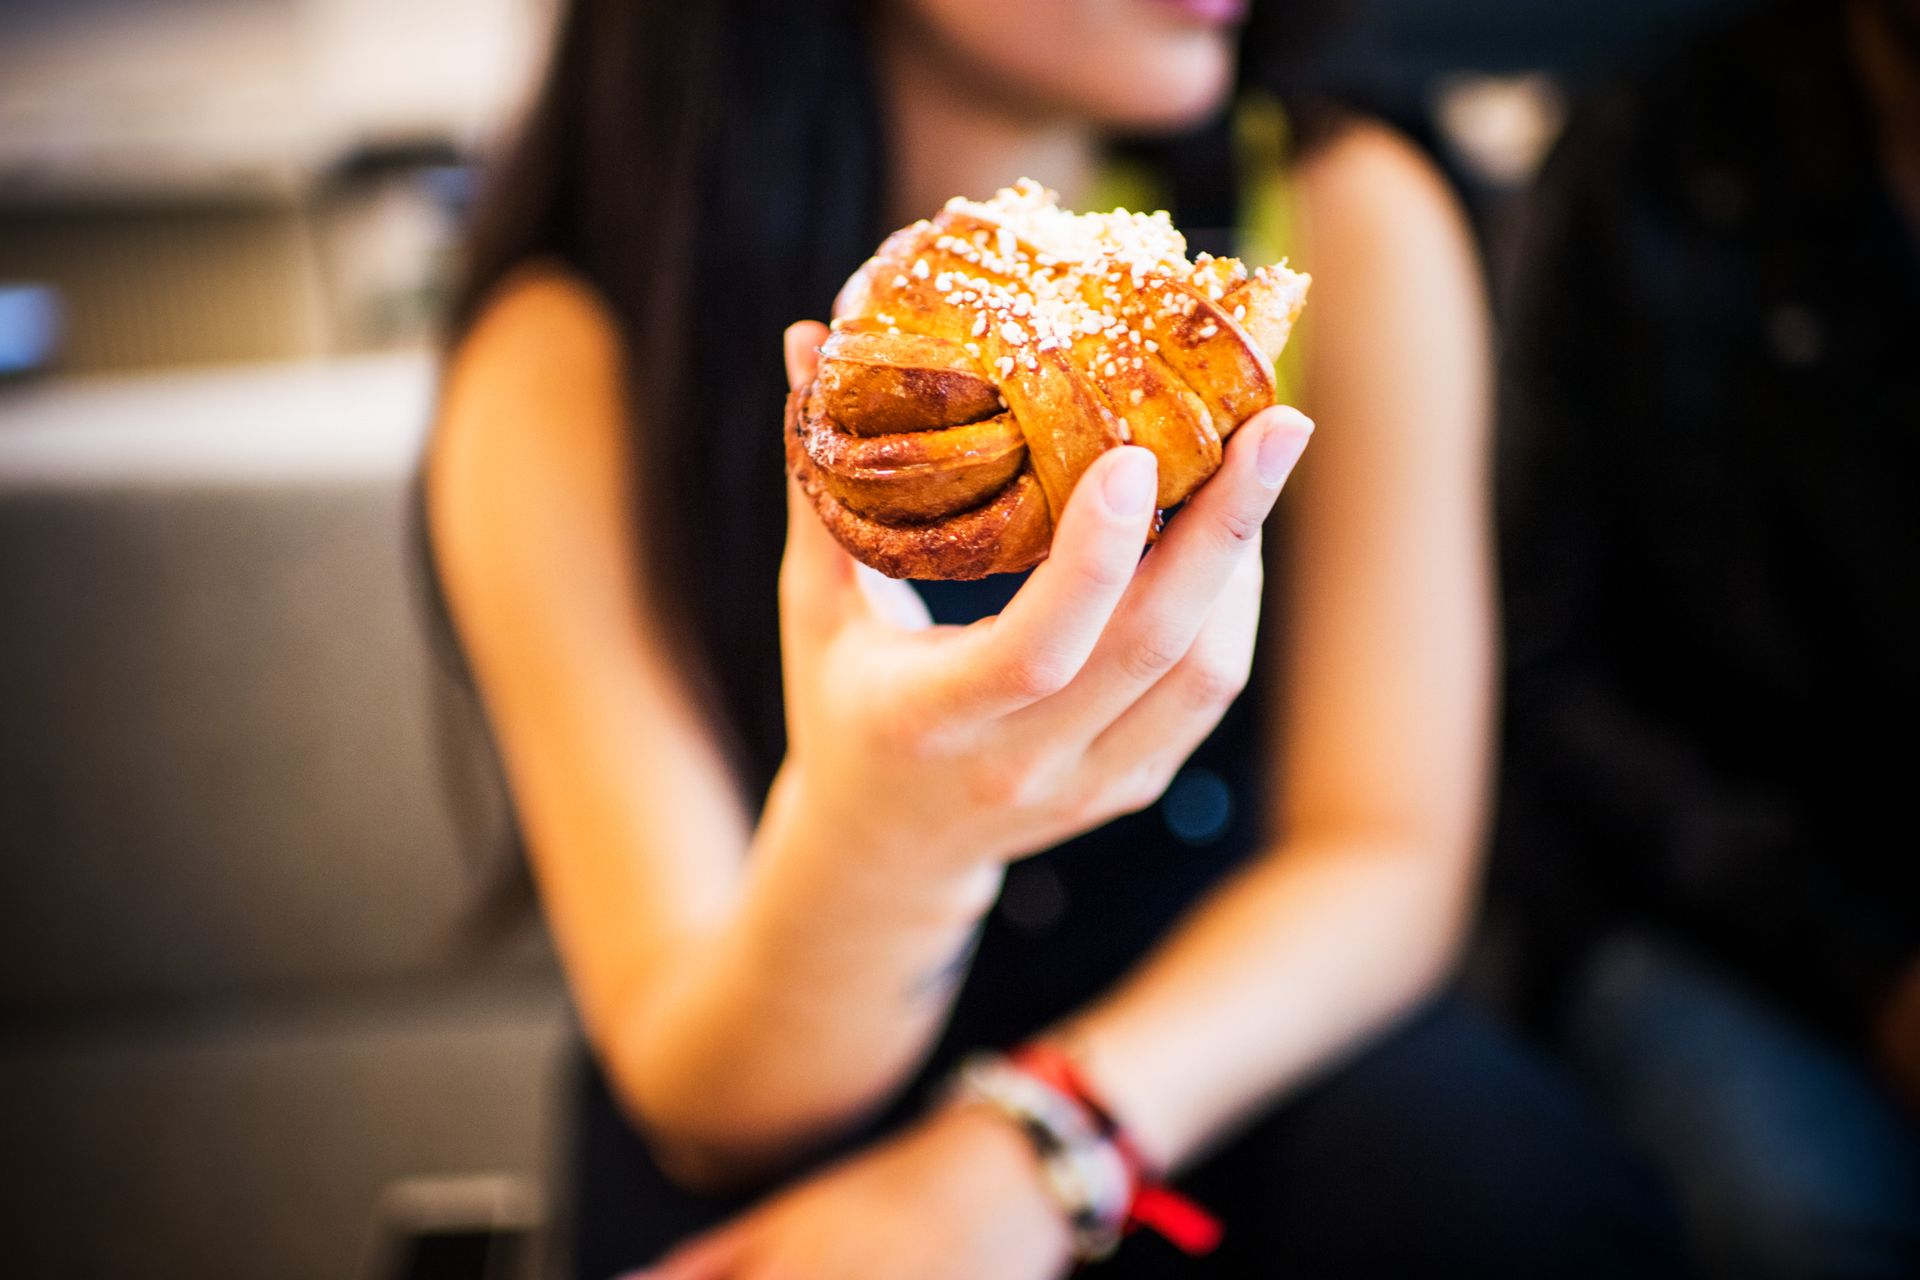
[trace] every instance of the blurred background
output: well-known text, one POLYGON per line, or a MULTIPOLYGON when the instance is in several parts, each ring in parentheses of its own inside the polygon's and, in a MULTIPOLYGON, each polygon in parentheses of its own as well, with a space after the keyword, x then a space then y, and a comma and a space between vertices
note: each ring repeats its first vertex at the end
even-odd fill
MULTIPOLYGON (((488 789, 476 724, 446 692, 413 555, 409 492, 434 390, 433 344, 460 224, 487 152, 539 68, 551 0, 0 0, 0 1273, 28 1276, 530 1275, 563 1136, 556 1078, 573 1043, 564 991, 537 924, 476 931, 476 852, 505 838, 500 798, 488 789)), ((1378 0, 1363 7, 1330 64, 1336 83, 1430 145, 1469 200, 1497 286, 1519 225, 1520 196, 1580 86, 1690 26, 1726 0, 1635 0, 1579 7, 1526 0, 1378 0)))

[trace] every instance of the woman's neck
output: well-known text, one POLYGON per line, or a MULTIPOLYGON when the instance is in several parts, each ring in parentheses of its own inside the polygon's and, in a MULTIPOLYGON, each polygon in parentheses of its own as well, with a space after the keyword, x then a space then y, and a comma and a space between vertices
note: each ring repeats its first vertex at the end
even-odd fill
POLYGON ((886 9, 876 48, 880 93, 888 121, 892 183, 888 195, 889 225, 900 225, 931 215, 955 194, 982 199, 1024 175, 1059 190, 1066 207, 1075 207, 1092 188, 1097 160, 1097 138, 1091 126, 1039 107, 1014 102, 973 78, 904 14, 909 5, 889 5, 886 9))

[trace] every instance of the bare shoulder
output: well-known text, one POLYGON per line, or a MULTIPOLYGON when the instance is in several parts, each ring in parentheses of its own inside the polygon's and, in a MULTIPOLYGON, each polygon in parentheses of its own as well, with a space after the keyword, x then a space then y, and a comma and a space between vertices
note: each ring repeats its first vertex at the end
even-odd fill
POLYGON ((1429 244, 1434 237, 1462 240, 1468 235, 1463 212, 1449 184, 1429 157, 1401 132, 1374 120, 1357 118, 1344 123, 1336 134, 1302 159, 1298 179, 1315 249, 1340 253, 1369 246, 1375 250, 1429 244))
POLYGON ((1314 399, 1341 394, 1357 381, 1377 382, 1381 367, 1399 369, 1409 385, 1459 384, 1463 394, 1472 394, 1487 357, 1487 309, 1477 246, 1457 197, 1435 164, 1407 138, 1383 124, 1361 120, 1352 122, 1303 160, 1299 173, 1303 218, 1302 264, 1316 277, 1307 318, 1315 336, 1306 343, 1307 384, 1314 399))
POLYGON ((615 549, 629 534, 624 496, 630 433, 618 323, 594 288, 555 265, 529 264, 510 274, 488 299, 448 359, 432 441, 425 465, 429 527, 438 560, 456 598, 496 590, 514 562, 510 549, 576 556, 615 549))
POLYGON ((483 303, 469 329, 448 357, 429 462, 429 496, 436 508, 461 505, 445 501, 477 487, 490 488, 504 477, 532 478, 575 455, 609 453, 626 437, 620 330, 609 308, 590 285, 560 266, 539 261, 511 272, 483 303))
POLYGON ((1414 143, 1384 124, 1356 120, 1302 161, 1299 176, 1303 221, 1302 263, 1314 276, 1303 347, 1306 406, 1335 429, 1315 444, 1317 472, 1373 493, 1386 492, 1382 477, 1394 468, 1409 467, 1407 485, 1433 487, 1419 475, 1467 462, 1486 429, 1491 327, 1477 246, 1457 197, 1437 167, 1414 143))
POLYGON ((586 377, 590 385, 602 386, 619 378, 620 328, 600 295, 585 281, 556 262, 530 262, 510 273, 481 305, 476 317, 449 359, 445 389, 448 408, 475 390, 491 394, 540 387, 558 391, 586 377))

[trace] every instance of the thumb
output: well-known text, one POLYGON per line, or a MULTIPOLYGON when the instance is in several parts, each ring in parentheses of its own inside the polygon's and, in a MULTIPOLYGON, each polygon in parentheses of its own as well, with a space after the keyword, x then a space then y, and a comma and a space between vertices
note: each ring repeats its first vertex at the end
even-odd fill
MULTIPOLYGON (((924 605, 906 584, 890 581, 859 564, 830 533, 797 477, 806 475, 810 462, 793 438, 795 406, 790 397, 788 431, 789 478, 787 547, 781 570, 782 614, 787 620, 816 634, 844 619, 851 611, 880 616, 910 630, 929 625, 924 605)), ((816 374, 820 347, 830 331, 817 321, 802 321, 789 326, 784 335, 785 364, 791 388, 804 387, 816 374)))
POLYGON ((804 453, 792 448, 787 483, 788 518, 785 548, 779 569, 779 603, 783 633, 815 643, 832 632, 850 616, 869 608, 856 575, 857 562, 840 544, 826 526, 794 470, 808 466, 804 453))
MULTIPOLYGON (((779 572, 780 607, 783 633, 796 629, 811 639, 836 626, 848 610, 859 606, 860 595, 854 573, 856 562, 829 532, 801 482, 809 476, 811 463, 796 438, 798 398, 790 395, 787 406, 786 435, 788 517, 785 548, 779 572)), ((817 321, 801 321, 787 327, 783 340, 786 369, 790 387, 797 391, 813 378, 818 362, 818 348, 829 330, 817 321)))

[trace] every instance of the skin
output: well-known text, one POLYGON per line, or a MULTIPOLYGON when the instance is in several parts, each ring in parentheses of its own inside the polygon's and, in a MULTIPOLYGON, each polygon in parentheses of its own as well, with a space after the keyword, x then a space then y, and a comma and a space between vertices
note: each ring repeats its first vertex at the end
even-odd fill
MULTIPOLYGON (((1296 411, 1270 410, 1233 435, 1221 470, 1135 568, 1146 512, 1115 501, 1144 450, 1112 450, 1077 487, 1049 557, 1005 613, 965 628, 929 627, 910 589, 858 569, 793 494, 780 598, 791 751, 762 809, 738 793, 654 622, 652 586, 627 515, 628 450, 616 332, 584 284, 536 264, 505 285, 453 360, 428 478, 431 527, 454 611, 499 740, 549 922, 591 1039, 627 1109, 676 1178, 715 1187, 775 1172, 887 1101, 932 1043, 1006 862, 1152 801, 1247 680, 1262 599, 1284 593, 1289 628, 1268 672, 1290 714, 1276 726, 1275 838, 1114 989, 1056 1029, 1153 1158, 1178 1168, 1311 1069, 1344 1052, 1429 991, 1452 962, 1469 911, 1485 787, 1492 658, 1485 516, 1486 324, 1469 239, 1445 188, 1412 149, 1381 129, 1360 125, 1324 148, 1299 172, 1316 286, 1305 340, 1319 444, 1288 499, 1284 584, 1262 582, 1260 528, 1311 427, 1296 411)), ((1068 1240, 1022 1137, 993 1114, 952 1105, 813 1176, 655 1265, 671 1280, 1064 1275, 1068 1240)), ((879 41, 905 200, 985 191, 1026 172, 1073 195, 1130 85, 1135 112, 1153 111, 1154 77, 1117 54, 1092 83, 1051 86, 1016 57, 967 68, 1046 38, 1027 24, 1103 18, 1152 44, 1170 16, 1144 0, 1033 4, 900 0, 879 41), (976 19, 1007 37, 981 52, 962 27, 976 19), (916 57, 949 61, 952 77, 907 74, 916 57)), ((800 325, 788 335, 789 378, 806 377, 819 329, 800 325)), ((1193 31, 1162 44, 1168 77, 1192 74, 1193 31)))
POLYGON ((1231 30, 1186 19, 1148 0, 1083 0, 1025 5, 1004 0, 897 0, 879 9, 880 73, 893 120, 902 137, 938 138, 937 147, 896 146, 891 224, 902 225, 938 209, 953 194, 984 198, 1010 181, 1004 158, 1016 154, 1063 197, 1065 208, 1082 207, 1072 197, 1093 182, 1096 158, 1088 143, 1088 123, 1143 132, 1189 126, 1214 111, 1231 82, 1234 46, 1231 30), (1077 51, 1071 59, 1057 55, 1063 48, 1077 51))
POLYGON ((1920 68, 1906 51, 1914 47, 1914 36, 1897 34, 1920 32, 1920 0, 1855 0, 1848 8, 1849 41, 1868 102, 1875 115, 1882 169, 1895 200, 1916 233, 1920 235, 1920 68))
MULTIPOLYGON (((1891 193, 1916 235, 1920 237, 1920 67, 1901 53, 1903 44, 1888 27, 1893 20, 1903 21, 1909 30, 1920 29, 1920 0, 1879 0, 1878 4, 1857 2, 1849 6, 1850 43, 1867 98, 1877 118, 1881 162, 1891 193)), ((1920 1119, 1920 956, 1915 956, 1892 988, 1872 1029, 1881 1070, 1913 1116, 1920 1119)))
POLYGON ((1920 961, 1910 964, 1886 1001, 1874 1028, 1879 1065, 1897 1097, 1916 1121, 1920 1121, 1920 961))

